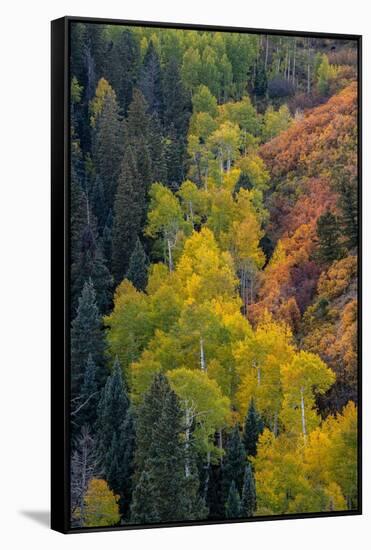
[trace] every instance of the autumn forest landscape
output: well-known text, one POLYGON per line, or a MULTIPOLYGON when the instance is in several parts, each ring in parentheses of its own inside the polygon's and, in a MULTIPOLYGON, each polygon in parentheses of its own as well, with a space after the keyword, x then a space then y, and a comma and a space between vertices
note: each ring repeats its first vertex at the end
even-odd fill
POLYGON ((358 112, 358 42, 343 38, 231 32, 70 22, 70 469, 70 526, 74 528, 238 520, 263 516, 353 511, 358 509, 358 328, 358 112))

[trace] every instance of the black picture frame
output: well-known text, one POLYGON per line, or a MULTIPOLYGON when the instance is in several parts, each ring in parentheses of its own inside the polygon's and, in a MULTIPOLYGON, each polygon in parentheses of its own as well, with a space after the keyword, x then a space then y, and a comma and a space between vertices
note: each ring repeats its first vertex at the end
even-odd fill
POLYGON ((362 310, 362 36, 353 34, 326 33, 202 25, 67 16, 51 21, 51 528, 62 533, 93 532, 219 524, 242 523, 296 519, 362 515, 362 310), (358 54, 358 250, 358 368, 359 399, 358 404, 360 413, 358 419, 358 509, 346 511, 335 511, 267 516, 259 516, 245 519, 188 521, 141 525, 125 525, 114 527, 71 528, 69 519, 70 513, 70 452, 69 429, 69 387, 70 383, 69 362, 69 267, 69 190, 70 168, 70 85, 69 62, 71 22, 134 26, 258 34, 354 40, 357 44, 358 54))

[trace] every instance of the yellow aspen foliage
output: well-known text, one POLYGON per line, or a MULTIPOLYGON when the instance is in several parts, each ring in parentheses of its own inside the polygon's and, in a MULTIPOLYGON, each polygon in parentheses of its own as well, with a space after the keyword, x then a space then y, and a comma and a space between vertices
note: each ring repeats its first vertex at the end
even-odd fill
POLYGON ((87 527, 112 526, 118 524, 120 520, 119 507, 119 496, 113 494, 105 480, 101 479, 93 478, 89 483, 87 491, 84 498, 83 525, 87 527))
POLYGON ((98 83, 94 97, 91 101, 89 105, 90 117, 90 122, 92 127, 94 128, 97 120, 102 111, 104 103, 106 96, 111 96, 116 99, 116 95, 115 92, 109 83, 105 78, 101 78, 98 83))
POLYGON ((281 415, 281 420, 287 431, 297 435, 301 434, 305 440, 307 436, 319 423, 319 418, 315 404, 315 395, 325 393, 335 381, 335 375, 317 355, 301 350, 299 353, 295 354, 291 362, 281 365, 281 375, 283 395, 283 399, 281 415))

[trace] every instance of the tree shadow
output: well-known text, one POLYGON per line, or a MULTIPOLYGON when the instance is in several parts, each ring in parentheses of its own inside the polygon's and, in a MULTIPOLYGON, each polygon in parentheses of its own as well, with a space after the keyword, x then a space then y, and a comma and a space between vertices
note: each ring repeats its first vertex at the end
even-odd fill
POLYGON ((18 512, 25 517, 26 517, 43 526, 49 528, 50 526, 50 512, 45 510, 22 510, 18 512))

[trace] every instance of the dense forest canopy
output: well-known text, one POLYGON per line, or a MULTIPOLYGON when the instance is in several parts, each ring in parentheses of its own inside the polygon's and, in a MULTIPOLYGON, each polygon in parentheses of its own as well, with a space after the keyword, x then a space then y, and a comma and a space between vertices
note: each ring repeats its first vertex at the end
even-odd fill
POLYGON ((351 510, 357 508, 357 246, 358 242, 357 165, 357 44, 350 40, 71 23, 71 188, 71 525, 78 527, 234 518, 281 514, 351 510))

